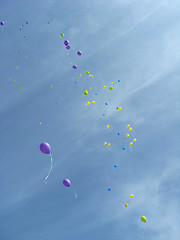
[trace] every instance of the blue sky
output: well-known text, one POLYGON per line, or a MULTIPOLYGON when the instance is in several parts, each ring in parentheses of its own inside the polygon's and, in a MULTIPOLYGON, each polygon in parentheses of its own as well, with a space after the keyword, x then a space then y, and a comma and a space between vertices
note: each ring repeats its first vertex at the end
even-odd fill
POLYGON ((0 170, 0 240, 62 240, 101 240, 133 239, 138 240, 176 240, 180 239, 179 172, 180 168, 179 131, 180 111, 179 105, 180 97, 179 70, 180 58, 180 2, 175 0, 156 1, 124 0, 73 1, 43 0, 18 1, 0 0, 0 20, 6 23, 0 30, 1 46, 1 64, 0 77, 1 81, 0 96, 0 147, 1 151, 0 170), (53 170, 46 185, 44 181, 50 167, 50 156, 40 153, 39 144, 45 141, 51 145, 53 160, 53 170), (133 144, 131 152, 129 146, 127 123, 133 127, 130 139, 136 138, 137 142, 133 144), (65 188, 62 183, 64 178, 69 178, 78 196, 77 200, 71 188, 65 188), (66 38, 70 41, 71 49, 68 56, 63 42, 66 38), (96 103, 86 107, 86 102, 94 99, 96 103), (141 223, 141 216, 146 216, 147 222, 141 223), (93 78, 86 75, 86 70, 93 74, 93 78), (82 57, 76 54, 77 50, 82 50, 82 57), (107 91, 113 81, 113 91, 107 91), (88 97, 83 94, 87 88, 89 92, 88 97), (104 146, 105 141, 110 142, 111 146, 104 146), (79 67, 75 70, 71 69, 74 64, 79 67), (19 29, 22 24, 25 24, 21 31, 19 29), (130 194, 134 194, 134 198, 130 199, 130 194), (116 107, 123 107, 119 112, 116 107), (125 209, 125 202, 130 205, 125 209), (65 33, 64 39, 59 35, 65 33), (110 128, 105 127, 109 124, 110 128))

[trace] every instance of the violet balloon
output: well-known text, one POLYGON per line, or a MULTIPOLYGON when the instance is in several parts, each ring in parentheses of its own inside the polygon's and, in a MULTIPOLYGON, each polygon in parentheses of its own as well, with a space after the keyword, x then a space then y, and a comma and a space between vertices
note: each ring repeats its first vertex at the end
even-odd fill
POLYGON ((83 54, 81 53, 83 52, 79 51, 78 50, 77 55, 81 56, 83 54))
POLYGON ((73 69, 77 69, 77 65, 73 65, 72 67, 73 69))
POLYGON ((51 150, 51 149, 50 145, 46 142, 42 142, 44 143, 41 143, 40 147, 40 151, 45 154, 50 154, 51 150))
POLYGON ((66 47, 69 43, 68 39, 67 41, 66 39, 64 42, 64 45, 66 45, 66 47))
POLYGON ((2 20, 0 23, 3 27, 4 23, 2 20))
POLYGON ((71 183, 69 179, 65 179, 64 178, 63 183, 65 187, 70 187, 71 185, 71 183))
POLYGON ((70 48, 70 46, 66 46, 66 49, 69 50, 70 48))

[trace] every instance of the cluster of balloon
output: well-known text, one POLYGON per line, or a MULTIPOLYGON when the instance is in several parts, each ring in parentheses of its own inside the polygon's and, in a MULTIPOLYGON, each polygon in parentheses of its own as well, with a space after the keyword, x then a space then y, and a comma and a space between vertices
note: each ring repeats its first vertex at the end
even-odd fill
POLYGON ((47 182, 47 180, 52 170, 53 165, 52 161, 53 162, 52 156, 51 153, 51 149, 50 145, 46 142, 44 142, 40 144, 40 151, 45 154, 49 154, 51 159, 51 166, 48 174, 44 180, 46 184, 47 182))
POLYGON ((69 188, 70 186, 72 188, 75 198, 77 198, 77 194, 73 188, 71 186, 71 181, 68 179, 64 179, 63 182, 64 186, 69 188))

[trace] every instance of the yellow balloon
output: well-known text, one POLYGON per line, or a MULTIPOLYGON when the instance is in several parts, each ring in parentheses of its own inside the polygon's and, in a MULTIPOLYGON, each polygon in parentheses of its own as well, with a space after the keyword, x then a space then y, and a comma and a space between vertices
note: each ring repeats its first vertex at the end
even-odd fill
POLYGON ((93 104, 95 104, 95 101, 92 101, 93 104))
POLYGON ((90 76, 93 77, 93 75, 90 76))
POLYGON ((111 126, 107 125, 107 129, 108 128, 111 126))
POLYGON ((120 112, 122 108, 120 107, 118 109, 120 112))
POLYGON ((134 144, 131 142, 128 144, 131 146, 134 144))
POLYGON ((107 142, 104 142, 104 145, 107 145, 107 142))
POLYGON ((87 105, 90 105, 90 102, 87 102, 87 105))
POLYGON ((18 69, 18 66, 16 66, 16 69, 18 69))
POLYGON ((135 196, 132 194, 131 193, 130 198, 133 198, 135 196))
POLYGON ((130 128, 130 125, 128 123, 127 128, 130 128))
POLYGON ((128 207, 128 204, 126 202, 125 207, 128 207))
POLYGON ((113 82, 110 83, 113 84, 113 82))
POLYGON ((126 134, 126 137, 129 137, 129 134, 126 134))
POLYGON ((133 139, 133 142, 136 142, 136 139, 133 139))
POLYGON ((82 76, 82 74, 79 75, 82 76))
POLYGON ((91 90, 91 87, 90 88, 91 90))
POLYGON ((103 86, 104 89, 106 86, 103 86))
POLYGON ((40 126, 42 124, 40 121, 40 126))
POLYGON ((108 143, 108 147, 109 146, 112 144, 108 143))
POLYGON ((130 126, 129 131, 132 131, 132 128, 130 126))

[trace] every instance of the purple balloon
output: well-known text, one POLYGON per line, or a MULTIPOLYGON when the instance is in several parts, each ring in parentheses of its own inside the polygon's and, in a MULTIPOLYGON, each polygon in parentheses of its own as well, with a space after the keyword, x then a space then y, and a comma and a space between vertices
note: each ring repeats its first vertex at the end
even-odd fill
POLYGON ((42 142, 44 143, 41 143, 40 147, 40 151, 45 154, 50 154, 51 149, 50 145, 46 142, 42 142))
POLYGON ((66 47, 69 43, 68 39, 67 41, 66 39, 64 42, 64 45, 66 45, 66 47))
POLYGON ((26 24, 29 24, 28 20, 27 22, 26 20, 26 24))
POLYGON ((70 46, 67 46, 66 49, 69 50, 70 48, 70 46))
POLYGON ((71 183, 69 179, 65 179, 64 178, 63 183, 65 187, 70 187, 71 185, 71 183))
POLYGON ((2 20, 0 23, 3 27, 4 23, 2 20))
POLYGON ((77 69, 77 65, 73 65, 73 67, 72 65, 73 69, 77 69))
POLYGON ((81 56, 83 54, 81 53, 83 52, 79 51, 78 50, 77 55, 81 56))

